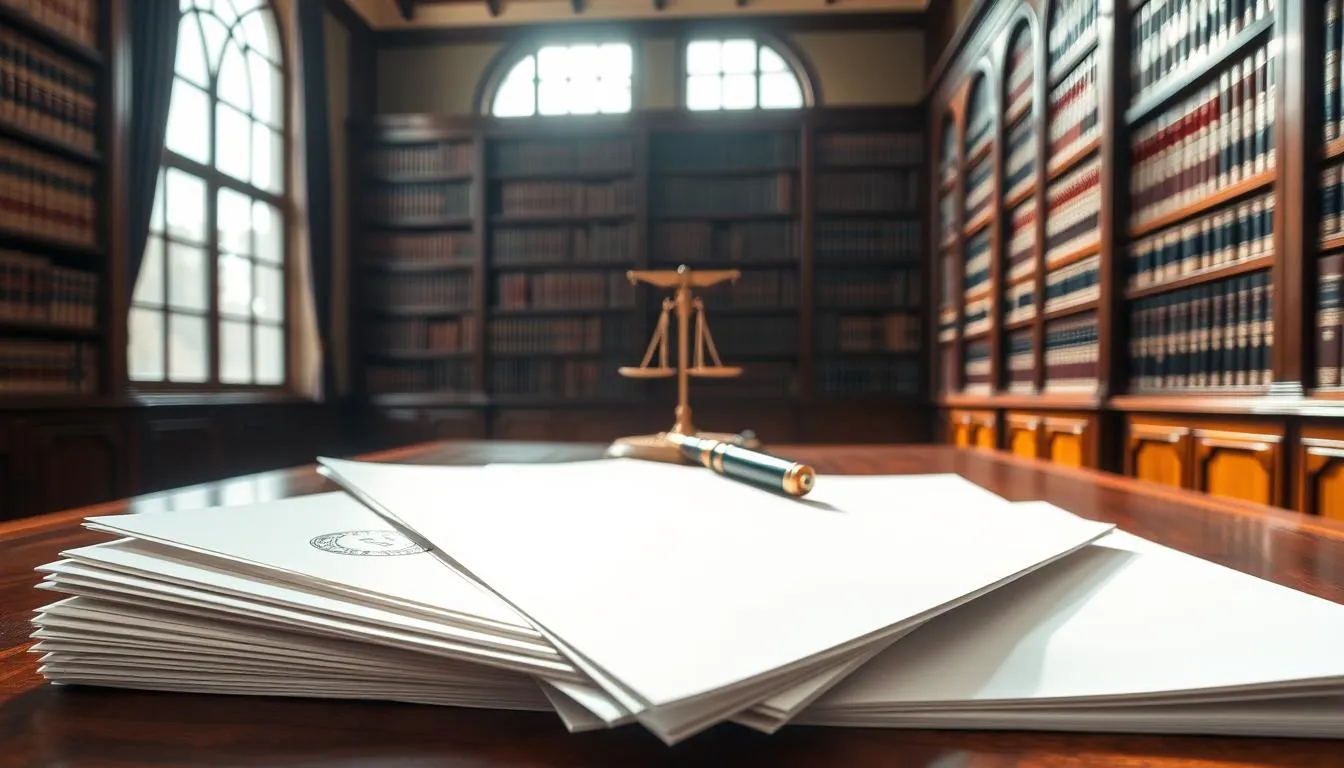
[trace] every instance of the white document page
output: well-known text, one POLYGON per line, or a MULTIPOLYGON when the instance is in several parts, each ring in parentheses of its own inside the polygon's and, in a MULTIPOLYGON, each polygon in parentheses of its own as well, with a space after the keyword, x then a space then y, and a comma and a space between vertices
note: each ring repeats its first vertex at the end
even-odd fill
POLYGON ((895 477, 842 508, 827 502, 824 480, 806 500, 787 499, 692 467, 669 467, 634 461, 589 462, 587 466, 490 466, 483 472, 322 459, 330 474, 361 500, 415 531, 471 576, 503 596, 542 630, 611 678, 647 708, 665 707, 738 687, 748 687, 826 655, 855 650, 1087 544, 1112 527, 1061 515, 1004 515, 999 508, 908 503, 895 477), (890 512, 878 522, 873 514, 845 514, 853 507, 890 512))

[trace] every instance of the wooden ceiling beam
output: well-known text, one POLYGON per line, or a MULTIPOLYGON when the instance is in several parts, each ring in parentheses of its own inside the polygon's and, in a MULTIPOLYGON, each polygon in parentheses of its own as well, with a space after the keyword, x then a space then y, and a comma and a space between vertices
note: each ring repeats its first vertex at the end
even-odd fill
POLYGON ((409 21, 414 17, 415 5, 415 0, 396 0, 397 7, 401 15, 404 19, 409 21))
POLYGON ((487 8, 491 17, 498 17, 501 12, 501 0, 485 0, 487 8))

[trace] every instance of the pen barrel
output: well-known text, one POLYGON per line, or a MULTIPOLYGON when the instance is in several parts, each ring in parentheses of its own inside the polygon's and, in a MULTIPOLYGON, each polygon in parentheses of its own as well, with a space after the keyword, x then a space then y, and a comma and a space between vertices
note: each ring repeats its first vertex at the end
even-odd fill
POLYGON ((710 460, 711 468, 726 476, 761 487, 797 496, 805 495, 811 489, 814 478, 813 470, 808 466, 727 443, 720 443, 711 451, 710 460))

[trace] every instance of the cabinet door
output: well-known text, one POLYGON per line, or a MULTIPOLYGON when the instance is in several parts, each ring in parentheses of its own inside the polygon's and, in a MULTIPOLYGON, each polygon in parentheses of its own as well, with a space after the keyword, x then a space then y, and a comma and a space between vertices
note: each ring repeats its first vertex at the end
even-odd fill
POLYGON ((967 448, 974 445, 976 426, 973 421, 970 413, 962 411, 951 411, 948 416, 950 437, 950 443, 956 447, 967 448))
POLYGON ((1301 512, 1344 521, 1344 434, 1334 430, 1328 431, 1305 428, 1298 448, 1297 509, 1301 512))
POLYGON ((1006 450, 1017 457, 1034 459, 1040 457, 1040 428, 1042 420, 1039 416, 1032 414, 1010 413, 1005 416, 1006 432, 1006 450))
POLYGON ((1050 417, 1043 420, 1043 437, 1047 456, 1051 462, 1064 466, 1077 467, 1090 467, 1094 465, 1091 447, 1091 420, 1083 417, 1050 417))
POLYGON ((987 422, 983 421, 976 426, 974 437, 974 446, 979 449, 986 450, 993 450, 997 449, 997 436, 992 414, 987 422))
POLYGON ((1128 435, 1125 460, 1125 473, 1129 476, 1155 483, 1180 488, 1190 487, 1191 448, 1189 427, 1175 424, 1151 423, 1131 420, 1128 426, 1128 435))
POLYGON ((1193 433, 1196 489, 1216 496, 1272 505, 1281 504, 1282 484, 1280 479, 1281 437, 1277 433, 1232 429, 1195 429, 1193 433))

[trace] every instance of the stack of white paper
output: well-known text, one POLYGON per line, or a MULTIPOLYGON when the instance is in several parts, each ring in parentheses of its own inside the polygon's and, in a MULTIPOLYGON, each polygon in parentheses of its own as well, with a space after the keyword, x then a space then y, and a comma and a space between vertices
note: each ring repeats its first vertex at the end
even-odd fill
POLYGON ((877 727, 1024 728, 1344 736, 1344 608, 1152 544, 1040 502, 1012 504, 956 476, 826 477, 804 501, 781 497, 692 468, 624 460, 444 469, 323 460, 323 470, 347 491, 233 508, 89 518, 86 526, 121 537, 111 543, 71 550, 44 567, 41 587, 62 595, 33 619, 43 673, 54 682, 174 691, 395 700, 453 706, 549 710, 574 732, 639 722, 670 744, 726 720, 770 733, 790 722, 877 727))

